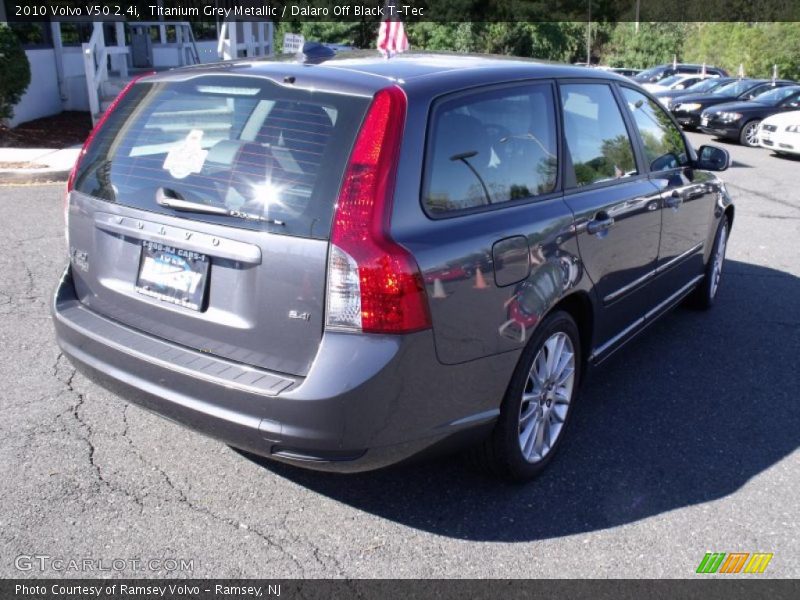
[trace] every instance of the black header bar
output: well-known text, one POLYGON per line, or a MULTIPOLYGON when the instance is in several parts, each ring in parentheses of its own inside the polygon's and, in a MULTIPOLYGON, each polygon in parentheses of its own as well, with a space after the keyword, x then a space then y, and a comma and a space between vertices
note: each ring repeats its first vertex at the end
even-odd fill
MULTIPOLYGON (((540 22, 568 21, 719 22, 728 21, 753 22, 800 21, 800 0, 713 0, 672 2, 661 0, 397 0, 398 16, 406 22, 426 21, 439 22, 513 22, 517 21, 540 22)), ((376 21, 385 19, 385 0, 161 0, 17 0, 3 0, 6 21, 13 22, 64 21, 192 21, 210 22, 227 20, 250 21, 328 21, 351 22, 376 21)))

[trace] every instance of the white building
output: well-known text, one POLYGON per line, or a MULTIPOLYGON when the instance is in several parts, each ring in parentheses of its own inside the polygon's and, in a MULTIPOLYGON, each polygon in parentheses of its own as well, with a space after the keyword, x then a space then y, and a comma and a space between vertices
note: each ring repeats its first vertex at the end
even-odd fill
MULTIPOLYGON (((201 23, 165 21, 141 22, 117 22, 30 23, 13 24, 22 38, 31 69, 31 82, 25 94, 16 107, 10 126, 65 111, 89 111, 95 120, 131 77, 137 74, 180 66, 241 57, 262 57, 273 55, 273 25, 270 21, 201 23)), ((0 3, 0 21, 5 20, 4 7, 0 3)))

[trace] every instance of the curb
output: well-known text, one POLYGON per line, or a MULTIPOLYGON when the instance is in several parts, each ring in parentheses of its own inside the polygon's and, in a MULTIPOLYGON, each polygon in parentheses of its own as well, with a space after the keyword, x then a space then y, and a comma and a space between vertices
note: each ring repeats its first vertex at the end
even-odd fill
POLYGON ((60 170, 46 169, 9 169, 7 170, 0 170, 0 185, 15 185, 41 183, 57 183, 66 182, 69 176, 71 169, 60 170))

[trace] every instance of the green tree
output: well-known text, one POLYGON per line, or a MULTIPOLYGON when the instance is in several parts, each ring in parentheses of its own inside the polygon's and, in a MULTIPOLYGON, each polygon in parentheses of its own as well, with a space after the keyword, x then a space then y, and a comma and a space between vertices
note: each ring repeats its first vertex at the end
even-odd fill
POLYGON ((0 120, 10 119, 14 113, 14 106, 18 103, 28 87, 31 77, 29 62, 25 53, 16 35, 6 23, 0 22, 0 120))
POLYGON ((623 22, 619 24, 614 28, 603 57, 604 62, 615 67, 647 68, 660 64, 672 62, 675 56, 680 62, 683 58, 687 25, 680 23, 641 23, 637 34, 634 23, 623 22))
POLYGON ((741 63, 747 76, 760 77, 772 77, 773 65, 777 65, 779 77, 793 79, 800 77, 800 22, 773 22, 771 23, 698 23, 690 26, 685 45, 685 56, 687 60, 712 64, 726 68, 731 73, 737 73, 741 63))

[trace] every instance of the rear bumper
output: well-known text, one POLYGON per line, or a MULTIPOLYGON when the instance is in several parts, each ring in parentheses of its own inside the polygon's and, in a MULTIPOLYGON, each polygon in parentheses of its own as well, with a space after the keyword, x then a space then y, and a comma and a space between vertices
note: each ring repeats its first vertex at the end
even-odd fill
POLYGON ((315 362, 305 379, 250 368, 165 342, 94 313, 77 301, 69 267, 60 281, 54 297, 52 312, 59 346, 77 368, 94 381, 118 395, 153 412, 246 451, 309 468, 345 472, 366 471, 399 462, 455 434, 473 430, 477 436, 494 422, 507 380, 497 380, 498 370, 514 369, 512 359, 507 356, 449 368, 437 362, 431 331, 405 336, 372 336, 325 333, 315 362))

